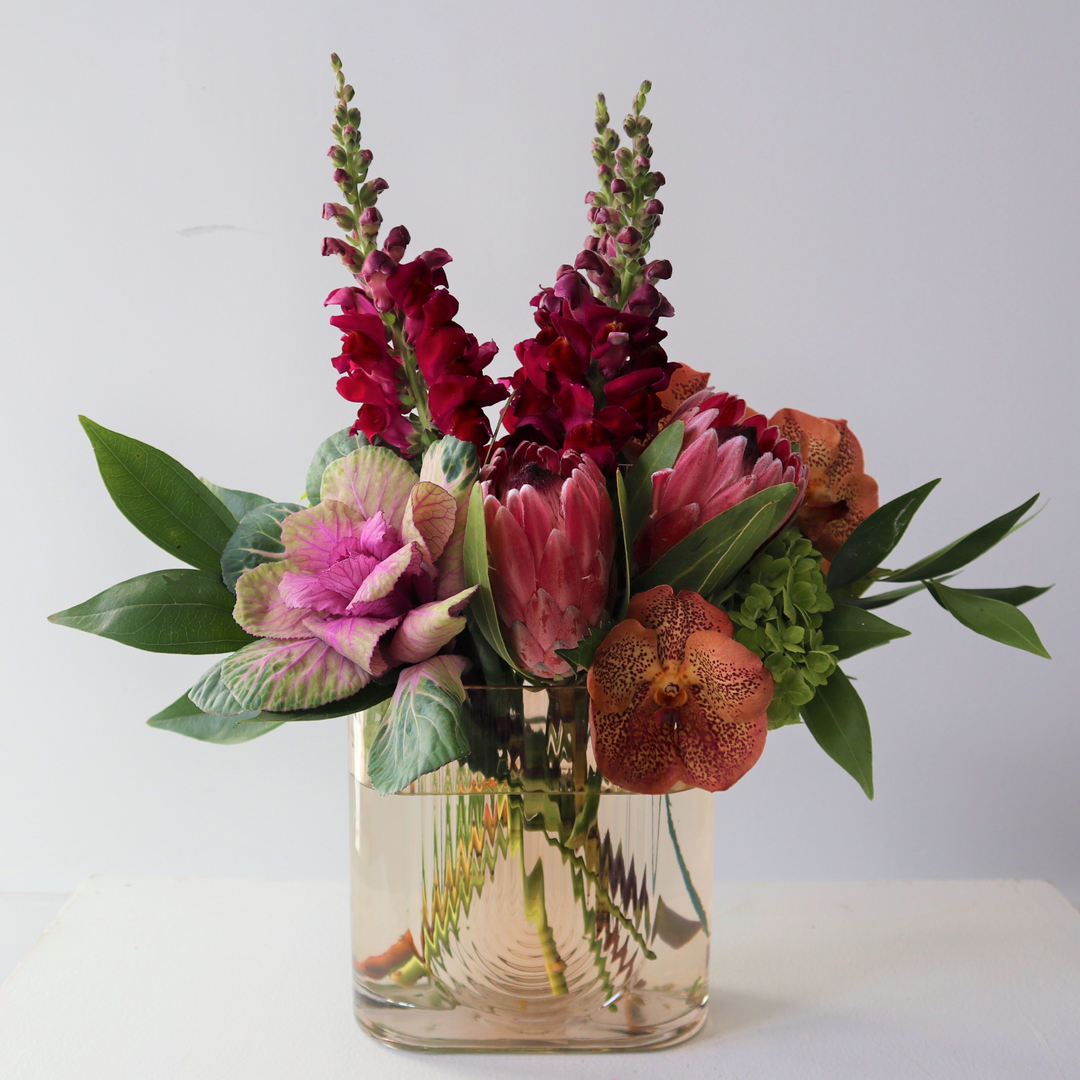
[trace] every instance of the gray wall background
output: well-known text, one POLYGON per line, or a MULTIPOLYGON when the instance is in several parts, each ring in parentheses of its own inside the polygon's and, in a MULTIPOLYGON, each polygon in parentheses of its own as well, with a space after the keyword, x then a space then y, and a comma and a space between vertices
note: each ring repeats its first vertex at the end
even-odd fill
POLYGON ((198 473, 226 484, 295 499, 314 445, 352 418, 329 363, 337 341, 321 302, 344 272, 319 254, 321 201, 336 196, 325 156, 332 105, 331 48, 345 58, 376 169, 392 186, 380 204, 389 224, 407 223, 418 250, 445 245, 465 327, 500 344, 499 374, 511 370, 514 343, 531 333, 530 295, 581 248, 593 97, 602 88, 621 117, 642 77, 652 78, 655 161, 669 179, 655 255, 672 259, 670 351, 767 412, 786 405, 849 419, 887 498, 945 476, 896 558, 918 557, 1042 490, 1048 510, 966 574, 966 585, 1058 584, 1027 609, 1056 660, 1050 663, 974 636, 921 596, 888 612, 915 635, 849 663, 874 721, 878 797, 871 805, 801 728, 775 734, 760 765, 718 803, 718 877, 740 879, 1044 876, 1080 899, 1080 729, 1075 672, 1077 343, 1080 336, 1080 6, 1070 2, 687 3, 256 3, 251 0, 83 4, 45 0, 0 14, 0 185, 0 345, 3 361, 3 690, 0 726, 0 889, 67 890, 89 873, 343 877, 347 853, 344 721, 290 726, 248 746, 216 748, 147 728, 142 721, 187 688, 205 660, 147 654, 46 624, 45 615, 169 560, 121 519, 102 487, 76 413, 163 447, 198 473))

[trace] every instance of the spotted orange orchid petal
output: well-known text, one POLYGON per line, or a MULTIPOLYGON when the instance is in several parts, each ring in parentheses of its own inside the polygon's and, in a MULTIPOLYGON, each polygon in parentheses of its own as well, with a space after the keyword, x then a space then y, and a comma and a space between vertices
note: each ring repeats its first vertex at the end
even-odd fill
MULTIPOLYGON (((675 412, 685 399, 707 388, 710 376, 706 373, 698 371, 685 364, 679 364, 675 371, 671 374, 667 387, 657 395, 661 404, 670 414, 675 412)), ((661 422, 662 427, 670 420, 670 415, 661 422)))
POLYGON ((662 585, 633 597, 626 620, 614 627, 597 650, 588 677, 593 747, 599 769, 607 779, 630 791, 662 794, 680 781, 710 790, 725 790, 745 773, 760 757, 768 724, 765 713, 773 693, 773 678, 755 654, 733 639, 731 621, 725 613, 687 589, 675 595, 671 586, 662 585))
POLYGON ((878 508, 878 486, 873 478, 865 474, 862 448, 844 420, 829 420, 791 409, 782 409, 771 418, 770 424, 779 428, 783 437, 799 444, 801 456, 810 469, 806 497, 798 513, 798 526, 828 560, 833 558, 851 533, 863 520, 878 508))

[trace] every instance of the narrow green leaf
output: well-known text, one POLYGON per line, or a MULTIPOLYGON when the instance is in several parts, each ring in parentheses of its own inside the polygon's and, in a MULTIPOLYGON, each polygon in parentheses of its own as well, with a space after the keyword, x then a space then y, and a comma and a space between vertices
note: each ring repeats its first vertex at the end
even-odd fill
POLYGON ((597 650, 612 627, 612 621, 607 621, 599 626, 590 628, 577 646, 571 649, 555 649, 556 654, 571 663, 578 670, 585 671, 589 668, 597 650))
POLYGON ((622 551, 626 588, 622 590, 623 596, 618 615, 618 621, 625 619, 629 603, 632 561, 631 563, 633 542, 632 538, 635 534, 631 529, 629 522, 629 513, 626 489, 621 472, 616 472, 616 494, 617 508, 620 520, 620 532, 622 540, 622 551))
POLYGON ((468 754, 469 744, 460 717, 466 696, 460 677, 468 663, 463 657, 440 655, 401 671, 392 702, 372 743, 368 764, 368 775, 372 787, 381 794, 388 794, 406 787, 419 777, 468 754))
POLYGON ((908 596, 923 590, 926 586, 924 582, 919 583, 901 588, 880 593, 871 596, 849 597, 833 597, 839 604, 870 610, 890 605, 908 596))
POLYGON ((763 490, 707 522, 671 548, 648 570, 632 583, 632 592, 637 593, 661 584, 670 584, 674 590, 689 589, 707 597, 717 592, 732 580, 785 519, 797 495, 797 488, 791 484, 783 484, 763 490))
POLYGON ((285 551, 280 539, 282 521, 291 514, 302 509, 297 503, 267 503, 258 506, 246 514, 233 533, 222 554, 220 562, 223 582, 234 593, 236 581, 244 571, 276 557, 285 551))
POLYGON ((902 582, 909 581, 920 581, 955 572, 986 552, 1011 532, 1016 524, 1038 498, 1038 493, 1019 506, 907 568, 889 574, 885 580, 902 582))
POLYGON ((628 533, 628 542, 631 549, 647 517, 651 506, 652 492, 652 474, 660 470, 672 467, 680 451, 685 430, 684 422, 676 421, 663 428, 643 452, 626 477, 628 533))
POLYGON ((919 507, 941 479, 936 479, 889 502, 870 515, 856 527, 832 561, 828 576, 828 584, 831 592, 852 585, 878 567, 899 542, 919 507))
POLYGON ((263 712, 262 715, 288 721, 309 721, 335 718, 362 712, 379 704, 391 697, 394 692, 398 675, 396 671, 391 674, 389 683, 373 681, 356 693, 346 698, 308 709, 277 712, 263 712))
POLYGON ((234 717, 225 717, 209 714, 196 707, 185 694, 172 704, 149 719, 147 723, 153 727, 178 733, 202 741, 223 745, 247 742, 281 726, 281 721, 268 722, 255 719, 261 714, 254 712, 246 712, 234 717))
POLYGON ((479 629, 489 644, 510 667, 524 674, 513 658, 503 639, 491 588, 487 550, 486 529, 481 484, 475 483, 471 492, 466 527, 464 549, 464 561, 467 586, 478 586, 469 608, 479 629))
POLYGON ((1020 606, 1048 592, 1054 586, 1038 587, 1027 585, 1008 588, 974 589, 959 589, 955 591, 983 598, 1001 601, 1014 606, 1020 606))
POLYGON ((363 433, 355 436, 349 435, 349 428, 344 428, 325 439, 316 450, 306 476, 305 494, 309 504, 313 506, 319 503, 322 476, 327 466, 333 461, 346 456, 364 446, 371 445, 363 433))
POLYGON ((928 587, 935 599, 959 621, 973 631, 1004 644, 1050 659, 1050 655, 1043 645, 1029 619, 1013 605, 1004 601, 945 586, 939 582, 929 581, 928 587))
POLYGON ((218 573, 201 570, 175 569, 146 574, 115 585, 81 604, 50 616, 50 621, 109 638, 134 647, 156 652, 201 654, 231 652, 257 640, 241 629, 231 616, 236 599, 222 583, 218 573))
POLYGON ((825 642, 840 647, 835 655, 837 660, 843 660, 862 652, 885 644, 899 637, 909 636, 910 632, 892 624, 859 607, 838 604, 830 611, 823 613, 821 629, 825 642))
POLYGON ((838 668, 833 672, 825 686, 818 689, 813 699, 801 708, 804 723, 823 750, 858 782, 868 798, 873 799, 872 750, 870 726, 865 706, 848 677, 838 668))
POLYGON ((160 450, 98 425, 81 415, 80 421, 91 441, 102 478, 117 507, 139 531, 172 555, 201 570, 218 570, 221 554, 236 525, 236 519, 227 506, 187 468, 160 450))

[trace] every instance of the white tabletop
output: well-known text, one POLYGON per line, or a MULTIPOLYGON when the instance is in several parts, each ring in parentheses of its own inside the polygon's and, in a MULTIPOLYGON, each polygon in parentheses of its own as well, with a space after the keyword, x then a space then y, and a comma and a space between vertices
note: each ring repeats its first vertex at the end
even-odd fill
POLYGON ((669 1051, 607 1056, 424 1055, 386 1049, 359 1032, 351 1014, 347 890, 342 883, 90 878, 0 990, 0 1076, 7 1080, 167 1080, 278 1080, 392 1077, 396 1080, 497 1077, 598 1080, 729 1078, 733 1080, 839 1080, 846 1077, 924 1080, 1071 1080, 1080 1076, 1080 914, 1047 883, 1027 881, 735 885, 716 889, 710 1020, 697 1039, 669 1051))

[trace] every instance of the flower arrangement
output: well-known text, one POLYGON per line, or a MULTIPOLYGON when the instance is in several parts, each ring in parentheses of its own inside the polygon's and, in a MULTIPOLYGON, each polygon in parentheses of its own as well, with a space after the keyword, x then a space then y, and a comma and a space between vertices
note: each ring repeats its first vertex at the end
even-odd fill
POLYGON ((784 407, 768 417, 665 352, 662 324, 675 311, 658 286, 672 276, 671 264, 650 254, 663 213, 643 84, 618 135, 601 94, 592 149, 599 183, 586 197, 591 232, 579 253, 531 300, 537 332, 516 345, 517 369, 502 380, 485 373, 498 349, 460 326, 441 247, 407 257, 412 237, 402 225, 383 232, 378 202, 388 183, 370 175, 373 154, 361 144, 360 115, 335 55, 337 101, 330 157, 341 200, 322 207, 342 235, 324 240, 322 254, 338 256, 352 280, 326 298, 342 347, 333 359, 339 396, 357 405, 356 421, 318 446, 297 502, 281 501, 204 482, 164 452, 82 418, 109 493, 129 522, 187 567, 141 575, 50 618, 150 651, 225 655, 150 724, 217 744, 247 741, 289 721, 334 717, 385 705, 370 756, 370 783, 385 794, 470 753, 463 681, 493 686, 588 686, 593 757, 605 780, 631 792, 665 793, 678 784, 724 791, 760 758, 769 730, 801 722, 830 756, 873 795, 870 727, 865 708, 840 663, 907 634, 875 612, 923 589, 968 629, 1005 644, 1048 656, 1021 606, 1046 588, 961 589, 954 575, 1027 521, 1037 496, 907 567, 885 566, 937 479, 879 505, 877 483, 865 472, 862 449, 848 424, 784 407))

